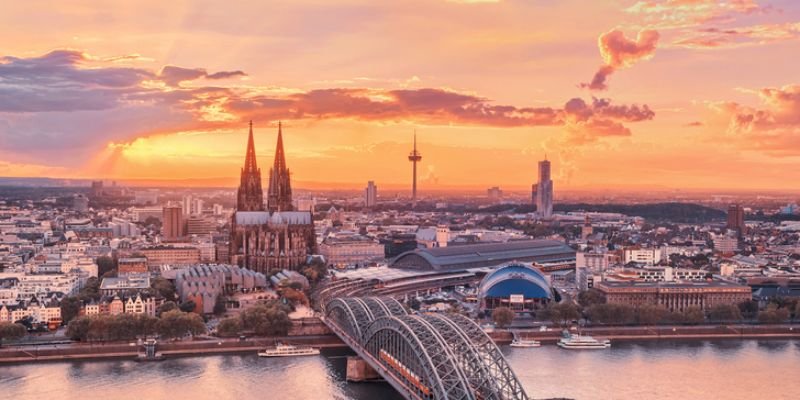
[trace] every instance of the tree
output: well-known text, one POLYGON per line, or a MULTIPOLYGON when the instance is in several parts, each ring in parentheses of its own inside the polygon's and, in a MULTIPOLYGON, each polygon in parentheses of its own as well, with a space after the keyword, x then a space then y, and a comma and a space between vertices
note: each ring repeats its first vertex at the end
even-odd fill
POLYGON ((298 290, 294 289, 290 287, 283 288, 282 295, 283 297, 294 304, 298 304, 307 305, 309 304, 308 300, 305 294, 298 290))
POLYGON ((233 337, 238 335, 242 329, 241 318, 233 317, 228 318, 222 319, 217 327, 217 334, 222 337, 233 337))
POLYGON ((705 319, 705 315, 703 311, 699 307, 695 306, 691 306, 683 311, 684 317, 684 322, 691 325, 695 325, 703 323, 705 319))
POLYGON ((667 314, 667 311, 664 307, 652 304, 646 304, 638 307, 636 311, 636 319, 639 324, 644 325, 654 325, 664 320, 667 314))
POLYGON ((496 326, 503 328, 508 327, 513 321, 515 314, 512 310, 507 307, 498 307, 493 310, 492 315, 492 319, 496 326))
POLYGON ((570 302, 563 302, 559 303, 552 303, 546 310, 546 314, 553 323, 562 327, 569 324, 572 321, 580 317, 580 314, 574 304, 570 302))
POLYGON ((224 296, 220 295, 218 295, 215 300, 214 309, 213 308, 213 313, 218 316, 224 314, 226 311, 226 300, 224 296))
POLYGON ((606 304, 606 299, 605 294, 597 289, 592 288, 585 291, 581 291, 578 296, 578 301, 581 307, 586 308, 598 304, 606 304))
POLYGON ((179 310, 183 312, 192 312, 197 308, 197 304, 192 300, 187 300, 179 305, 179 310))
POLYGON ((91 321, 91 317, 87 316, 83 316, 75 318, 69 322, 66 332, 66 336, 75 341, 84 341, 88 339, 89 335, 89 330, 91 321))
POLYGON ((156 324, 155 329, 158 334, 166 338, 175 338, 184 336, 188 334, 193 336, 206 332, 206 327, 201 317, 197 314, 189 312, 184 312, 177 310, 173 310, 163 314, 156 324))
POLYGON ((96 263, 98 267, 98 276, 102 276, 109 272, 117 270, 117 264, 113 258, 108 256, 101 256, 96 258, 96 263))
POLYGON ((774 304, 770 304, 766 309, 758 313, 758 319, 760 323, 769 324, 777 324, 782 323, 789 319, 790 313, 787 308, 779 308, 774 304))
POLYGON ((593 323, 624 325, 636 323, 636 317, 637 317, 635 309, 629 306, 621 304, 610 304, 598 304, 588 308, 587 313, 593 323))
POLYGON ((742 302, 738 304, 740 311, 743 316, 751 318, 755 316, 759 312, 759 307, 758 302, 752 300, 748 300, 742 302))
POLYGON ((278 302, 267 302, 269 303, 258 304, 241 312, 240 319, 242 329, 253 331, 256 335, 265 336, 285 336, 288 332, 291 326, 291 321, 288 316, 288 309, 278 302))
POLYGON ((152 280, 151 284, 151 288, 153 292, 157 295, 162 297, 169 301, 175 300, 175 296, 176 290, 175 285, 171 281, 166 279, 162 277, 159 277, 152 280))
POLYGON ((4 322, 0 322, 0 348, 4 339, 19 339, 23 337, 28 333, 26 329, 22 324, 4 322))
POLYGON ((421 306, 421 303, 416 297, 412 297, 408 302, 408 307, 412 309, 412 310, 419 311, 421 306))
POLYGON ((100 285, 99 279, 95 277, 89 277, 84 286, 80 291, 78 297, 83 300, 99 300, 101 296, 99 289, 100 285))
POLYGON ((158 218, 154 217, 150 216, 152 217, 147 217, 144 222, 145 227, 146 226, 150 226, 156 229, 160 230, 162 223, 158 218))
POLYGON ((731 322, 740 321, 742 318, 742 314, 739 307, 735 305, 726 305, 722 304, 714 307, 709 311, 709 320, 717 322, 731 322))
POLYGON ((157 315, 159 316, 167 312, 178 309, 178 308, 177 304, 173 301, 166 301, 159 306, 157 310, 157 315))
POLYGON ((73 318, 77 317, 80 312, 81 307, 82 303, 80 299, 76 297, 65 297, 61 302, 60 306, 61 310, 61 317, 64 324, 69 323, 73 318))

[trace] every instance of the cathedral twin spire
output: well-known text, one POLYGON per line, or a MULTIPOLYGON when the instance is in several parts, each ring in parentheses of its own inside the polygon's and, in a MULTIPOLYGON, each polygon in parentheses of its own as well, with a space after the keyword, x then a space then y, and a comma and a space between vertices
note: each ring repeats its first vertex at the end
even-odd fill
MULTIPOLYGON (((263 192, 261 184, 261 170, 257 166, 254 144, 252 121, 250 121, 250 127, 244 167, 241 171, 241 180, 237 195, 237 211, 264 211, 263 192)), ((289 211, 293 210, 291 194, 290 174, 286 164, 282 136, 282 126, 279 121, 279 129, 273 169, 270 169, 268 195, 268 211, 289 211)))

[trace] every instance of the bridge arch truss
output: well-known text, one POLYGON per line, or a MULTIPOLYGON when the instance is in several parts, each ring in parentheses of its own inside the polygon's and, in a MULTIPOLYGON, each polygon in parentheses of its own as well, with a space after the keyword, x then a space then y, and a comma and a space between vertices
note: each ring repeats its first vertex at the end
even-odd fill
POLYGON ((391 298, 366 297, 356 298, 334 298, 325 305, 325 322, 338 334, 381 375, 408 399, 498 399, 529 399, 518 379, 493 341, 475 322, 463 316, 438 314, 410 315, 398 301, 391 298))

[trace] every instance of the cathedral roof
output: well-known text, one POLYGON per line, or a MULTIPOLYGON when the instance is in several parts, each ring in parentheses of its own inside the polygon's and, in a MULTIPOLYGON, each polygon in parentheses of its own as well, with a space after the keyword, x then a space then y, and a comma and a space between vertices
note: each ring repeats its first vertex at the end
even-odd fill
POLYGON ((266 211, 237 211, 235 214, 235 220, 237 225, 260 225, 267 224, 271 225, 282 224, 297 225, 308 224, 312 224, 311 213, 306 211, 284 211, 271 213, 266 211))

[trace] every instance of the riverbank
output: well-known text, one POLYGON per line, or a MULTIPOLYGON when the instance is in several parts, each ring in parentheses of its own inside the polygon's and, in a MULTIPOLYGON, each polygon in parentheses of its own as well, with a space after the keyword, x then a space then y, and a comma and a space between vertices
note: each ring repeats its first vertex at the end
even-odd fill
MULTIPOLYGON (((269 338, 249 338, 245 340, 233 339, 218 339, 171 341, 163 341, 158 344, 158 351, 165 356, 170 357, 256 352, 273 345, 277 341, 285 343, 304 345, 309 345, 320 348, 346 348, 345 344, 337 337, 333 335, 318 335, 314 336, 300 336, 269 338)), ((142 347, 135 342, 89 343, 76 342, 68 344, 23 346, 5 346, 0 349, 0 363, 21 363, 45 361, 76 360, 104 359, 113 358, 135 358, 142 347)))
MULTIPOLYGON (((800 339, 800 326, 783 325, 701 325, 699 326, 662 326, 640 327, 591 327, 582 329, 581 333, 601 338, 605 338, 618 341, 631 340, 692 340, 745 339, 800 339)), ((520 336, 541 341, 546 343, 557 342, 561 335, 560 329, 552 329, 547 331, 533 330, 515 330, 520 336)))
MULTIPOLYGON (((776 339, 800 339, 800 327, 788 325, 768 325, 741 326, 727 325, 725 326, 673 326, 651 327, 594 327, 582 329, 582 333, 615 341, 640 340, 697 340, 776 339)), ((223 339, 205 339, 160 342, 157 350, 167 357, 174 357, 256 352, 274 344, 276 341, 332 349, 343 349, 347 347, 339 338, 332 335, 293 336, 273 338, 223 339)), ((5 346, 0 349, 0 363, 22 363, 48 361, 106 359, 111 358, 135 358, 141 347, 134 342, 94 343, 75 343, 49 345, 5 346)), ((554 328, 548 331, 532 330, 514 330, 518 335, 546 343, 556 343, 561 336, 561 331, 554 328)), ((509 344, 513 338, 513 333, 499 330, 489 334, 498 345, 509 344)))

